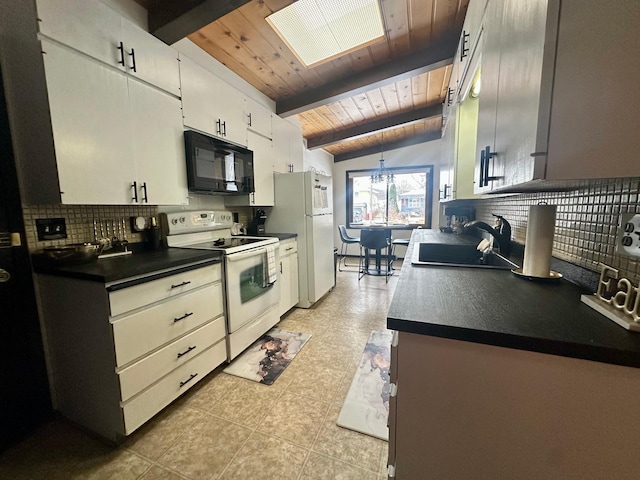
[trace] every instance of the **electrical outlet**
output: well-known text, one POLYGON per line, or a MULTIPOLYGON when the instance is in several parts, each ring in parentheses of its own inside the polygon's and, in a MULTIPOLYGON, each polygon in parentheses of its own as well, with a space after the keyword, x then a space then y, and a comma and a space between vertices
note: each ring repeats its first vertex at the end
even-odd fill
POLYGON ((632 213, 626 213, 621 215, 621 219, 618 231, 618 236, 616 246, 617 253, 635 256, 640 256, 640 214, 632 213))
POLYGON ((49 218, 45 219, 35 219, 38 240, 43 241, 68 238, 67 237, 65 218, 49 218))

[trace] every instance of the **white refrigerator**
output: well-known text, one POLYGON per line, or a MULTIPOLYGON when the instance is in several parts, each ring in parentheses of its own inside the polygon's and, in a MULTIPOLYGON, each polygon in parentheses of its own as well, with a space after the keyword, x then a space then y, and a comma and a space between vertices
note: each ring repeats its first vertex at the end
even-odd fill
POLYGON ((308 308, 325 295, 334 285, 333 231, 332 182, 331 177, 313 172, 274 174, 275 196, 275 204, 268 216, 265 225, 265 233, 297 233, 299 268, 299 300, 298 307, 308 308))

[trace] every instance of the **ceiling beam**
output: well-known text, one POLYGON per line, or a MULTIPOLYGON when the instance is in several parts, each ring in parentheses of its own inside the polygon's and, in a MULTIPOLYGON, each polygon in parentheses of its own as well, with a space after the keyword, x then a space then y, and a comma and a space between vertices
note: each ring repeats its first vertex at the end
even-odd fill
POLYGON ((184 0, 180 1, 170 0, 163 0, 152 7, 148 12, 149 31, 159 39, 170 45, 184 38, 252 0, 184 0))
POLYGON ((310 150, 318 148, 323 148, 338 143, 349 140, 354 140, 358 138, 386 131, 401 126, 405 127, 428 119, 442 116, 442 104, 432 106, 409 111, 403 113, 358 125, 347 129, 307 138, 307 148, 310 150))
MULTIPOLYGON (((441 138, 441 132, 437 131, 435 132, 426 132, 422 134, 397 141, 384 143, 383 148, 386 151, 426 142, 436 140, 441 138)), ((381 150, 380 144, 375 146, 336 155, 334 155, 334 163, 375 154, 380 154, 381 150)))
POLYGON ((305 91, 299 94, 276 102, 276 113, 282 117, 288 117, 324 105, 337 102, 344 99, 409 78, 441 68, 452 64, 459 38, 460 32, 444 35, 443 40, 427 48, 406 56, 339 79, 317 88, 305 91))

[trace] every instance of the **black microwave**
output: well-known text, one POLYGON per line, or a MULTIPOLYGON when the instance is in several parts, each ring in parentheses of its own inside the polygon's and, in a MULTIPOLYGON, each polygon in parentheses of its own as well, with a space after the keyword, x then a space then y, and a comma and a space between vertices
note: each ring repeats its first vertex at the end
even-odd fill
POLYGON ((244 195, 254 192, 254 181, 253 152, 245 148, 211 136, 188 130, 184 132, 186 155, 188 187, 190 192, 201 194, 221 194, 244 195))

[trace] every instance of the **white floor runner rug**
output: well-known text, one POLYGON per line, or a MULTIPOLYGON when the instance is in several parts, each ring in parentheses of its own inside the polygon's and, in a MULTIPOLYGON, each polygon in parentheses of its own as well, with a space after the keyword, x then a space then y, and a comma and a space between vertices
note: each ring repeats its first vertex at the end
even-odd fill
POLYGON ((384 331, 373 331, 366 345, 359 365, 336 423, 340 426, 388 441, 388 430, 387 423, 389 407, 389 400, 390 382, 389 373, 392 332, 384 331))

